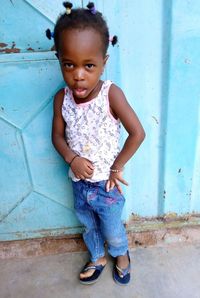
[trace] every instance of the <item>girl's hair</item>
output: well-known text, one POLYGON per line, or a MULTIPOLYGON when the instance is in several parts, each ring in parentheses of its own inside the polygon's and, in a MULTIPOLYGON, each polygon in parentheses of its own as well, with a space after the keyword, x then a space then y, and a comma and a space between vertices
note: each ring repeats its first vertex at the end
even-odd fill
MULTIPOLYGON (((75 9, 71 9, 73 5, 69 2, 65 2, 62 4, 66 7, 66 12, 59 17, 56 23, 53 34, 51 33, 49 29, 46 32, 47 37, 50 38, 53 36, 55 45, 56 51, 59 52, 59 42, 61 33, 65 30, 76 29, 90 29, 94 30, 100 34, 102 42, 102 47, 103 55, 105 56, 108 48, 109 42, 109 32, 107 24, 103 17, 101 13, 95 9, 94 4, 90 2, 87 7, 89 9, 79 8, 75 9)), ((117 41, 117 37, 116 36, 111 40, 113 47, 117 41)))

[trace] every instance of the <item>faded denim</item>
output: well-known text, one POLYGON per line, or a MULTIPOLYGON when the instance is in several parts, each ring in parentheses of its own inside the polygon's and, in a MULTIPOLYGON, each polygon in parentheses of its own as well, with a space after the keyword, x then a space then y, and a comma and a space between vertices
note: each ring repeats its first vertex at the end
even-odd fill
POLYGON ((125 229, 121 219, 122 210, 125 202, 123 195, 121 195, 116 187, 107 193, 105 190, 106 181, 102 181, 94 183, 82 180, 76 182, 72 181, 74 196, 74 205, 76 214, 80 222, 84 225, 85 229, 83 236, 86 245, 90 253, 92 262, 96 261, 101 257, 105 255, 104 243, 107 242, 108 248, 108 252, 111 256, 116 257, 120 255, 125 255, 128 249, 128 243, 125 229))

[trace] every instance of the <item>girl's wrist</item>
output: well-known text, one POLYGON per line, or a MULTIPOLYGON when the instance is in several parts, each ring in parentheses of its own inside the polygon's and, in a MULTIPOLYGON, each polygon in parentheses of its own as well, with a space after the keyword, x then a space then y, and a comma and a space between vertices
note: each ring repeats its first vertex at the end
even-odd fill
POLYGON ((124 167, 120 167, 116 166, 113 165, 110 169, 110 172, 114 173, 118 173, 123 171, 124 169, 124 167))
POLYGON ((74 156, 69 163, 70 168, 74 160, 78 157, 80 156, 77 154, 75 155, 74 156))
POLYGON ((63 157, 66 163, 70 165, 70 163, 71 163, 73 158, 77 155, 79 155, 71 150, 68 150, 63 157))

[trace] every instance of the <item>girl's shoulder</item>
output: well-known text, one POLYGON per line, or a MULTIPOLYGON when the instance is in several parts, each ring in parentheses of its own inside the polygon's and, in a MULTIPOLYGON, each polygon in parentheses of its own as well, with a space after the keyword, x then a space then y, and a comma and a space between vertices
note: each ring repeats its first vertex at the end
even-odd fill
POLYGON ((109 102, 111 113, 117 118, 121 119, 122 114, 125 114, 130 108, 125 95, 121 88, 114 84, 113 83, 110 87, 108 95, 109 102))
POLYGON ((54 106, 58 108, 61 108, 63 103, 65 93, 65 89, 63 88, 61 89, 55 94, 54 99, 54 106))
POLYGON ((60 99, 61 100, 62 99, 63 100, 65 92, 65 88, 60 89, 57 93, 56 93, 54 97, 54 101, 58 101, 60 99))
POLYGON ((60 103, 58 102, 63 102, 64 97, 65 93, 65 89, 63 88, 59 90, 54 96, 54 102, 60 103))
POLYGON ((117 84, 111 83, 108 94, 109 100, 109 101, 113 102, 114 101, 119 101, 120 99, 124 99, 125 97, 125 96, 121 88, 116 85, 117 84))
POLYGON ((115 95, 115 94, 121 92, 119 91, 123 91, 114 83, 112 83, 114 82, 110 80, 106 80, 104 81, 103 81, 101 89, 101 91, 106 92, 108 93, 108 97, 116 96, 115 95))
POLYGON ((125 95, 124 94, 122 90, 117 85, 112 82, 111 83, 108 90, 108 94, 107 98, 108 98, 110 112, 112 116, 116 119, 120 118, 118 114, 118 110, 120 108, 118 107, 123 108, 123 102, 126 101, 125 95))

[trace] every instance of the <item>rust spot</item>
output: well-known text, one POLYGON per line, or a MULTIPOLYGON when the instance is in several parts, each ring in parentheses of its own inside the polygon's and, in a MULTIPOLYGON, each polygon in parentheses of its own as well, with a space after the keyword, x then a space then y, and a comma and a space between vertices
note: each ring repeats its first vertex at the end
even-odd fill
POLYGON ((0 47, 4 48, 5 47, 9 44, 4 43, 0 43, 0 47))
POLYGON ((12 49, 8 49, 0 50, 0 52, 11 53, 19 53, 20 51, 20 49, 16 48, 10 48, 12 49))
POLYGON ((20 51, 20 49, 15 47, 16 46, 15 42, 12 42, 12 44, 11 48, 9 48, 1 49, 0 52, 11 53, 19 53, 20 51))
POLYGON ((29 51, 34 51, 34 49, 30 47, 26 49, 29 51))

